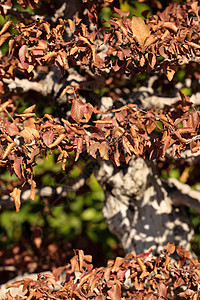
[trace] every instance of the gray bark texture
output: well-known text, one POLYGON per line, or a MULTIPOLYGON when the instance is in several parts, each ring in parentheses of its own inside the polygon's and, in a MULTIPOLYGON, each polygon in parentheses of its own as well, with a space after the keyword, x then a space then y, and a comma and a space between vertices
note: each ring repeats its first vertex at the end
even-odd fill
POLYGON ((180 199, 183 194, 188 201, 190 197, 191 203, 187 206, 191 206, 196 201, 199 210, 199 204, 200 196, 199 192, 195 192, 194 198, 188 195, 192 192, 190 188, 184 184, 178 187, 178 183, 175 179, 169 183, 162 181, 159 177, 156 171, 156 167, 153 162, 149 162, 141 158, 133 158, 130 162, 128 166, 124 166, 117 169, 110 163, 103 162, 97 176, 98 180, 103 184, 106 198, 104 204, 103 213, 109 228, 118 237, 127 253, 133 251, 139 254, 152 248, 156 256, 159 252, 169 241, 182 246, 189 251, 190 245, 190 241, 193 235, 193 230, 190 218, 187 209, 182 205, 187 205, 186 201, 182 203, 175 203, 178 198, 180 199), (189 188, 188 194, 184 195, 184 188, 189 188), (173 203, 180 205, 175 207, 173 203))

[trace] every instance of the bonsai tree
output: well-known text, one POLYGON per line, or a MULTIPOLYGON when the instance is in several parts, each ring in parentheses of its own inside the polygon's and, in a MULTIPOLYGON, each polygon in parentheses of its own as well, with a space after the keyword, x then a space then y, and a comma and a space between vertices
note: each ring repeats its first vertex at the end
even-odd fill
MULTIPOLYGON (((57 161, 65 169, 66 161, 74 155, 74 164, 81 158, 87 162, 81 175, 69 185, 78 190, 93 172, 105 191, 103 213, 110 230, 118 236, 126 252, 134 251, 139 253, 152 248, 156 255, 169 241, 189 249, 193 231, 188 211, 188 207, 200 212, 200 192, 186 184, 188 176, 181 182, 173 178, 163 180, 160 175, 160 170, 169 166, 172 161, 179 166, 197 165, 199 161, 200 138, 199 129, 199 74, 198 67, 200 51, 199 38, 199 2, 171 3, 166 7, 162 7, 162 1, 147 1, 149 10, 143 10, 139 16, 130 12, 134 8, 128 2, 118 1, 105 1, 75 0, 50 2, 33 0, 17 0, 18 4, 24 9, 14 6, 12 0, 7 0, 0 3, 2 17, 8 17, 0 31, 0 44, 4 46, 0 61, 1 93, 0 118, 0 167, 6 167, 11 176, 14 172, 20 180, 9 195, 2 195, 0 203, 2 210, 8 209, 14 200, 16 211, 20 210, 21 202, 29 198, 34 200, 37 192, 44 196, 48 187, 37 189, 34 174, 34 167, 37 162, 36 157, 50 153, 56 149, 59 153, 57 161), (54 115, 46 113, 42 116, 37 116, 37 105, 49 106, 53 104, 57 108, 54 115), (16 112, 19 96, 33 103, 22 112, 16 112), (182 92, 187 89, 192 93, 191 98, 182 92), (101 18, 107 13, 111 16, 106 20, 101 18), (24 193, 30 188, 30 194, 24 193)), ((55 197, 66 194, 66 188, 57 188, 54 192, 55 197)), ((48 192, 53 193, 53 189, 49 187, 48 192)))

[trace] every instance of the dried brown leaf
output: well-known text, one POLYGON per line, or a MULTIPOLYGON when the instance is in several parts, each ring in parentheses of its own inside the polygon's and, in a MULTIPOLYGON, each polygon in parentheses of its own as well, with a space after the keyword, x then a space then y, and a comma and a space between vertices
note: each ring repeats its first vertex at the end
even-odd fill
POLYGON ((9 143, 4 152, 2 158, 3 161, 8 155, 12 149, 12 148, 16 146, 17 145, 13 142, 9 143))
POLYGON ((165 28, 175 33, 179 30, 178 29, 176 25, 171 22, 164 22, 161 27, 165 28))
POLYGON ((14 136, 18 134, 19 132, 19 130, 17 126, 13 123, 9 123, 11 122, 5 124, 5 128, 7 132, 10 136, 14 136))
POLYGON ((120 165, 120 155, 118 143, 117 142, 114 154, 114 162, 117 167, 121 166, 120 165))
POLYGON ((35 113, 36 111, 36 105, 35 104, 31 106, 24 110, 22 114, 21 115, 25 114, 24 115, 31 113, 35 113))
POLYGON ((78 123, 79 123, 87 109, 86 104, 85 104, 79 99, 74 99, 72 102, 71 113, 71 117, 78 123))
POLYGON ((84 258, 85 254, 84 256, 84 251, 82 250, 78 250, 78 256, 79 270, 82 271, 83 271, 83 266, 84 258))
POLYGON ((109 160, 109 152, 110 148, 107 142, 105 141, 104 141, 101 143, 100 144, 98 148, 100 155, 103 159, 108 160, 109 160))
POLYGON ((57 56, 59 54, 57 52, 53 51, 54 52, 50 52, 42 57, 41 56, 41 60, 43 60, 47 61, 57 56))
POLYGON ((26 56, 28 52, 28 48, 27 45, 23 45, 19 50, 19 58, 22 65, 24 69, 27 69, 29 65, 29 62, 28 64, 26 56))
POLYGON ((143 54, 140 60, 140 65, 142 68, 145 64, 145 58, 143 54))
POLYGON ((118 41, 121 45, 123 42, 123 38, 121 37, 123 37, 120 31, 116 30, 115 33, 118 41))
POLYGON ((35 200, 36 194, 36 183, 32 178, 31 180, 31 189, 30 198, 31 200, 35 200))
POLYGON ((81 152, 82 152, 83 144, 83 138, 78 138, 77 141, 77 145, 76 154, 75 161, 77 161, 81 152))
POLYGON ((168 243, 165 248, 165 249, 168 253, 169 255, 174 253, 176 249, 175 245, 173 244, 175 243, 169 242, 168 243))
POLYGON ((62 97, 65 93, 70 94, 74 94, 75 92, 78 88, 79 87, 75 87, 68 85, 63 89, 63 90, 61 94, 62 97))
POLYGON ((176 288, 185 284, 185 282, 182 277, 179 277, 174 284, 174 288, 175 286, 176 288))
POLYGON ((6 32, 6 33, 0 36, 0 46, 4 43, 9 36, 10 36, 12 35, 8 32, 6 32))
POLYGON ((151 45, 156 42, 157 38, 156 36, 150 35, 151 36, 147 37, 144 43, 143 49, 145 49, 145 50, 151 45))
POLYGON ((150 36, 150 32, 148 27, 145 23, 144 20, 137 16, 133 15, 132 20, 132 28, 133 36, 136 37, 137 40, 141 47, 142 46, 143 46, 145 42, 146 39, 150 36))
POLYGON ((35 294, 36 290, 37 289, 30 289, 29 294, 29 296, 25 299, 27 300, 31 300, 35 294))
POLYGON ((137 261, 142 271, 146 271, 146 267, 142 260, 141 259, 137 257, 137 261))
POLYGON ((92 141, 90 144, 89 152, 91 156, 94 156, 92 157, 96 158, 96 153, 100 145, 100 144, 101 143, 92 141))
POLYGON ((17 188, 14 188, 12 192, 11 191, 10 195, 14 200, 15 205, 16 209, 16 212, 19 212, 21 203, 20 198, 21 193, 21 189, 17 188))
POLYGON ((121 285, 116 282, 115 283, 111 288, 112 289, 108 290, 108 294, 111 299, 112 300, 121 300, 121 285))
POLYGON ((187 45, 188 45, 195 49, 200 49, 200 45, 193 42, 187 41, 186 40, 187 45))
POLYGON ((24 130, 19 133, 19 135, 23 137, 26 143, 28 143, 28 144, 32 142, 35 138, 39 138, 40 137, 39 132, 35 129, 30 127, 26 127, 24 130))
POLYGON ((161 299, 165 299, 166 297, 167 292, 167 288, 165 284, 162 282, 160 282, 157 284, 158 294, 161 299))
POLYGON ((169 62, 165 62, 162 64, 162 68, 164 73, 167 77, 170 82, 173 78, 176 71, 176 64, 173 64, 169 62))
POLYGON ((50 131, 46 131, 43 135, 43 140, 44 144, 46 144, 48 146, 52 144, 53 143, 54 135, 54 131, 51 129, 50 131))
POLYGON ((76 46, 70 49, 70 55, 72 55, 79 51, 79 47, 76 46))
POLYGON ((163 150, 162 157, 164 157, 168 148, 169 148, 171 140, 171 136, 169 135, 168 135, 164 138, 163 143, 163 150))
POLYGON ((147 58, 149 65, 151 68, 152 69, 153 69, 155 65, 157 60, 155 55, 150 52, 146 54, 145 57, 147 58))
POLYGON ((21 179, 23 179, 22 170, 22 164, 23 158, 21 157, 15 157, 13 165, 14 170, 16 175, 21 179))
POLYGON ((121 110, 123 111, 116 112, 115 115, 116 119, 120 122, 124 121, 125 117, 126 119, 127 114, 127 110, 121 110))
POLYGON ((68 22, 70 29, 70 30, 73 34, 75 27, 75 25, 73 20, 69 19, 68 18, 68 22))
POLYGON ((130 13, 130 11, 126 11, 119 9, 115 7, 114 6, 114 10, 119 14, 121 18, 128 17, 130 13))
POLYGON ((47 147, 52 148, 58 145, 61 141, 65 139, 66 135, 64 134, 60 134, 54 142, 47 147))
POLYGON ((125 258, 120 257, 116 257, 114 265, 111 271, 113 272, 117 272, 118 271, 120 267, 123 263, 125 260, 125 258))
POLYGON ((0 36, 1 35, 9 28, 12 23, 12 20, 8 20, 3 26, 0 32, 0 36))
POLYGON ((34 280, 30 278, 26 278, 24 279, 23 280, 23 287, 22 291, 24 292, 29 285, 29 284, 34 280))

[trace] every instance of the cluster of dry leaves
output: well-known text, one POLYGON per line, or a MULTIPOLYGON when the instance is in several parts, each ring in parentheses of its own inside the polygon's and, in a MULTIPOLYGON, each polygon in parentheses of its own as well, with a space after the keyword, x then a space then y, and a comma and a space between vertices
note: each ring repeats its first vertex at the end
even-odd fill
MULTIPOLYGON (((164 110, 151 109, 147 111, 143 111, 133 104, 128 104, 118 109, 112 108, 104 112, 88 103, 83 103, 73 88, 69 86, 64 91, 72 95, 71 101, 71 116, 67 119, 63 119, 60 121, 55 120, 52 115, 45 114, 41 119, 37 117, 36 112, 35 105, 28 108, 21 114, 13 113, 16 109, 11 99, 0 105, 0 166, 6 166, 11 176, 14 172, 22 181, 22 187, 27 181, 31 186, 31 194, 30 198, 34 200, 36 193, 36 184, 33 179, 34 173, 35 157, 42 154, 46 156, 47 152, 57 148, 60 153, 57 163, 62 162, 62 168, 65 169, 65 163, 70 153, 74 150, 75 156, 75 161, 77 161, 81 153, 87 152, 96 159, 101 158, 107 160, 111 160, 118 167, 122 161, 128 163, 133 155, 147 157, 152 159, 164 157, 168 148, 172 147, 172 154, 179 157, 182 150, 189 146, 192 152, 196 152, 200 150, 200 127, 199 129, 200 112, 195 109, 190 101, 189 97, 180 92, 181 100, 172 107, 168 107, 164 110)), ((17 212, 20 207, 20 200, 21 188, 15 187, 11 194, 15 202, 17 212)))
MULTIPOLYGON (((127 74, 141 71, 145 69, 149 72, 153 70, 162 70, 171 81, 175 73, 177 64, 184 64, 190 61, 199 61, 200 54, 199 33, 200 26, 199 21, 199 1, 183 5, 181 4, 175 4, 170 6, 164 11, 158 15, 154 15, 145 21, 139 17, 133 15, 131 19, 127 18, 130 13, 116 8, 113 9, 119 14, 119 18, 111 18, 108 22, 111 26, 98 28, 98 15, 96 9, 95 4, 90 5, 90 9, 88 13, 89 18, 93 25, 93 31, 89 30, 87 25, 83 23, 82 19, 77 17, 72 20, 68 19, 68 21, 59 19, 60 24, 51 29, 50 23, 40 20, 33 22, 15 24, 9 19, 0 31, 0 45, 9 40, 9 53, 7 57, 1 59, 0 66, 0 78, 15 78, 15 68, 21 71, 30 78, 33 76, 33 71, 37 66, 46 64, 50 67, 53 63, 58 66, 63 74, 68 67, 78 64, 88 66, 93 72, 98 73, 121 72, 127 74), (63 38, 66 26, 69 26, 72 36, 71 40, 67 43, 63 38), (11 25, 17 30, 18 34, 11 34, 7 31, 11 25)), ((29 1, 18 1, 26 6, 29 1)), ((34 1, 30 1, 33 7, 34 1)))
MULTIPOLYGON (((82 249, 75 251, 75 255, 66 266, 55 269, 52 275, 48 274, 38 275, 38 279, 34 280, 27 278, 9 285, 7 287, 16 287, 23 286, 23 291, 28 299, 93 299, 98 300, 109 299, 113 300, 128 299, 148 300, 165 299, 190 299, 197 300, 200 296, 200 292, 198 287, 200 283, 200 264, 197 259, 193 259, 188 251, 184 251, 182 247, 176 246, 172 243, 168 243, 160 257, 156 258, 151 256, 151 251, 137 255, 133 252, 129 254, 124 258, 118 257, 114 260, 109 260, 106 267, 93 268, 91 255, 85 255, 82 249), (66 279, 62 282, 58 282, 60 276, 64 271, 66 274, 66 279), (170 255, 175 253, 178 257, 177 262, 172 261, 170 255)), ((9 291, 6 293, 8 300, 23 299, 20 296, 12 297, 9 291)))
MULTIPOLYGON (((0 58, 0 92, 4 92, 4 78, 15 78, 16 69, 31 79, 38 66, 46 66, 50 67, 54 64, 60 69, 62 74, 71 66, 78 64, 85 66, 95 73, 104 73, 120 72, 128 74, 134 71, 162 69, 170 81, 174 77, 176 64, 187 63, 192 60, 198 61, 200 47, 199 42, 199 3, 175 4, 168 7, 165 11, 146 20, 133 15, 131 19, 127 18, 129 13, 115 8, 115 12, 119 14, 119 18, 112 18, 108 21, 110 28, 97 28, 98 18, 95 5, 90 1, 86 1, 89 7, 88 16, 93 25, 94 30, 90 31, 80 18, 76 17, 72 20, 65 21, 59 18, 59 24, 52 28, 49 23, 42 20, 13 24, 12 19, 6 22, 0 32, 0 46, 7 40, 9 45, 8 56, 0 58), (64 37, 66 26, 70 28, 72 35, 70 41, 66 42, 64 37), (12 26, 17 30, 18 34, 11 34, 8 30, 12 26)), ((192 152, 197 152, 200 148, 199 120, 200 114, 193 106, 189 98, 180 92, 181 100, 173 107, 167 107, 163 110, 152 109, 145 112, 131 103, 117 109, 113 108, 104 112, 88 103, 83 103, 76 92, 76 88, 68 86, 63 89, 61 96, 66 93, 72 96, 71 101, 71 117, 57 121, 50 115, 46 115, 41 119, 37 118, 35 106, 30 107, 20 114, 14 114, 16 108, 10 99, 0 105, 0 166, 6 166, 11 175, 14 173, 21 179, 23 184, 27 181, 31 186, 31 199, 35 199, 36 191, 36 184, 33 179, 35 160, 36 155, 44 154, 56 148, 60 151, 58 162, 62 162, 63 170, 70 152, 75 151, 75 160, 78 160, 80 154, 86 151, 96 159, 101 158, 113 161, 117 167, 122 162, 128 163, 132 155, 154 158, 164 157, 168 148, 172 147, 172 156, 180 156, 181 151, 189 145, 192 152)), ((21 189, 15 187, 11 194, 14 199, 17 211, 19 210, 21 189)), ((28 1, 18 1, 24 8, 28 5, 28 1)), ((31 0, 29 4, 33 6, 38 2, 31 0)), ((6 5, 12 5, 11 1, 7 1, 6 5)))

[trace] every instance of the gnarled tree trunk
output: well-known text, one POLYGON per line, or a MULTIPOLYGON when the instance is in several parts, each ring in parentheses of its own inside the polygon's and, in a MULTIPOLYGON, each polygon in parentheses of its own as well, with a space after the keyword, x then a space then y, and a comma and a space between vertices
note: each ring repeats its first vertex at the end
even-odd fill
POLYGON ((188 211, 184 205, 191 206, 195 205, 195 201, 198 202, 199 193, 197 191, 190 197, 191 189, 187 195, 184 195, 184 188, 188 188, 188 186, 181 184, 182 189, 176 187, 178 184, 176 180, 172 180, 168 183, 161 180, 156 171, 156 167, 154 163, 145 160, 141 158, 133 158, 130 162, 128 166, 123 166, 117 169, 110 163, 103 162, 99 171, 97 177, 104 187, 106 197, 103 209, 103 213, 110 230, 119 238, 126 252, 134 251, 140 253, 151 248, 158 252, 166 245, 168 241, 181 245, 186 249, 190 249, 190 242, 193 235, 193 231, 191 222, 188 211), (183 199, 183 194, 189 202, 183 201, 182 205, 177 206, 173 205, 179 198, 183 199))

